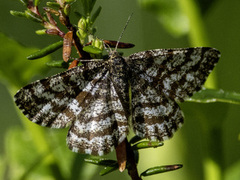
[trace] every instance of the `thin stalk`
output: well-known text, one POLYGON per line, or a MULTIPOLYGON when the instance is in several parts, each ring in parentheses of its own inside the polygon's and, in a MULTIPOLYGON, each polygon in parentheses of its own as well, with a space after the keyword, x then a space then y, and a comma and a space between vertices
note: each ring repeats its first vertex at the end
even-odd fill
MULTIPOLYGON (((179 5, 183 12, 187 17, 189 21, 189 41, 191 46, 203 46, 210 47, 211 45, 206 32, 203 18, 200 12, 200 10, 195 0, 177 0, 179 4, 179 5)), ((221 166, 216 161, 215 162, 213 157, 207 157, 205 158, 207 159, 203 160, 204 172, 205 180, 220 180, 222 176, 221 171, 221 166)), ((205 83, 205 87, 216 89, 217 87, 217 82, 216 73, 213 72, 208 78, 207 82, 205 83)), ((215 140, 213 138, 209 137, 208 141, 210 141, 210 143, 215 140)), ((220 143, 218 148, 222 148, 220 143)))
MULTIPOLYGON (((191 46, 195 47, 199 46, 210 47, 210 42, 207 36, 207 34, 205 28, 204 21, 199 9, 195 0, 177 0, 179 4, 179 5, 183 12, 187 17, 189 21, 189 41, 191 46)), ((216 89, 217 87, 217 81, 216 74, 213 70, 213 73, 211 73, 206 83, 205 82, 205 87, 213 89, 216 89)))

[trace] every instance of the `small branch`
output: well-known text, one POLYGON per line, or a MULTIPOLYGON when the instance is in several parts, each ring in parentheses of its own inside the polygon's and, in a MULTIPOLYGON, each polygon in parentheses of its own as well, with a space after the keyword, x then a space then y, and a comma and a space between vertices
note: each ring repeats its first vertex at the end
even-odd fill
POLYGON ((129 142, 128 143, 127 137, 125 140, 116 147, 116 153, 119 169, 120 173, 121 172, 126 168, 128 171, 128 173, 132 180, 143 180, 138 176, 137 164, 134 157, 134 153, 129 142), (127 161, 127 165, 126 167, 126 163, 127 161))
POLYGON ((73 40, 75 48, 76 48, 79 55, 79 58, 82 59, 91 59, 90 55, 86 52, 84 51, 83 50, 83 46, 82 46, 78 37, 76 33, 77 31, 75 27, 70 28, 73 30, 73 40))
POLYGON ((73 43, 79 55, 79 58, 82 59, 91 59, 90 55, 86 52, 82 50, 83 48, 77 35, 77 30, 71 23, 69 17, 65 15, 62 11, 63 10, 59 10, 60 15, 59 17, 61 22, 66 26, 68 30, 73 32, 73 43))
POLYGON ((126 144, 127 158, 127 167, 129 176, 133 179, 131 180, 142 180, 140 176, 139 178, 138 170, 137 169, 137 165, 134 158, 134 153, 129 142, 128 143, 127 139, 125 139, 126 144))

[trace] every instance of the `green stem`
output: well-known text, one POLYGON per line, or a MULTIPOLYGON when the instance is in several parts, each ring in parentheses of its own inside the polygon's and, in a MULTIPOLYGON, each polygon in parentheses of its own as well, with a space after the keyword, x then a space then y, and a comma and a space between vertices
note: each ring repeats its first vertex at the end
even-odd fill
POLYGON ((178 2, 180 6, 181 9, 187 17, 189 21, 189 36, 190 44, 193 46, 209 46, 210 44, 208 40, 204 26, 204 23, 200 13, 200 9, 197 6, 195 2, 195 0, 178 0, 178 2))
MULTIPOLYGON (((190 45, 194 47, 198 46, 211 47, 210 42, 208 39, 207 34, 205 28, 204 22, 201 15, 200 10, 197 5, 195 1, 196 0, 177 0, 181 9, 183 12, 187 17, 189 21, 189 37, 190 45)), ((216 74, 213 70, 213 73, 211 73, 205 85, 207 88, 216 89, 217 87, 217 81, 216 74)))
MULTIPOLYGON (((189 39, 191 46, 205 46, 209 47, 210 43, 206 32, 203 19, 201 15, 199 7, 197 5, 195 0, 177 0, 181 9, 183 12, 187 17, 189 21, 189 39)), ((222 176, 221 171, 221 167, 218 163, 214 157, 212 157, 210 152, 208 153, 210 153, 208 157, 207 157, 203 160, 204 172, 205 180, 220 180, 222 176)), ((216 73, 211 73, 206 83, 205 82, 205 87, 217 89, 217 82, 216 73)), ((211 142, 209 143, 214 142, 213 138, 209 137, 208 141, 211 142)), ((217 148, 221 148, 221 144, 219 144, 217 148)), ((217 157, 217 159, 221 158, 222 157, 217 157)), ((210 131, 209 134, 211 134, 210 131)))

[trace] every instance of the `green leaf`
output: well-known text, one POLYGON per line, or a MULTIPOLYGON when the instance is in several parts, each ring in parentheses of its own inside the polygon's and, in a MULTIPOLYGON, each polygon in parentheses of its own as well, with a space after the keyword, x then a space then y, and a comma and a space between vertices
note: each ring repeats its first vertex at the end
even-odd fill
POLYGON ((19 0, 23 5, 27 6, 28 4, 28 0, 19 0))
POLYGON ((143 138, 140 137, 136 135, 130 139, 129 143, 132 144, 133 144, 143 139, 143 138))
POLYGON ((103 158, 85 158, 84 160, 85 162, 97 165, 104 166, 112 166, 110 167, 114 166, 116 166, 114 165, 118 162, 117 161, 103 158))
POLYGON ((99 15, 101 11, 102 7, 100 5, 98 8, 94 13, 91 18, 91 22, 92 20, 91 24, 92 22, 93 24, 99 15))
POLYGON ((76 1, 74 0, 65 0, 65 2, 70 3, 76 1))
POLYGON ((116 170, 118 170, 118 166, 117 161, 114 166, 103 167, 105 168, 98 174, 101 176, 103 176, 112 172, 116 170))
POLYGON ((186 99, 186 101, 193 102, 204 103, 221 102, 229 103, 234 104, 240 104, 240 95, 239 93, 231 92, 227 92, 223 90, 207 89, 202 89, 202 90, 196 93, 190 98, 186 99))
POLYGON ((76 11, 74 11, 74 13, 80 20, 83 16, 84 17, 80 12, 76 11))
POLYGON ((101 54, 102 53, 102 49, 100 49, 94 46, 90 45, 89 46, 85 46, 84 45, 83 50, 91 54, 101 54))
POLYGON ((105 166, 104 168, 99 174, 102 176, 107 174, 118 169, 118 163, 117 161, 103 158, 99 158, 95 157, 97 158, 85 158, 84 161, 88 163, 95 164, 93 165, 105 166))
POLYGON ((48 55, 53 52, 57 50, 63 46, 63 42, 61 39, 61 41, 54 43, 34 53, 28 56, 27 59, 31 60, 35 60, 36 59, 41 58, 48 55))
POLYGON ((55 2, 46 2, 46 5, 52 8, 60 8, 60 4, 55 2))
POLYGON ((68 68, 70 64, 68 60, 68 62, 62 61, 64 60, 60 60, 58 61, 51 61, 46 63, 46 64, 48 67, 61 68, 67 69, 68 68))
POLYGON ((132 149, 135 150, 143 149, 150 148, 156 148, 164 145, 164 143, 160 142, 155 142, 147 141, 143 141, 141 142, 140 142, 132 146, 132 149))
POLYGON ((68 4, 67 3, 64 7, 64 12, 66 16, 69 16, 70 14, 71 6, 68 4))
POLYGON ((179 164, 175 164, 177 165, 170 165, 162 166, 158 166, 150 168, 143 172, 142 172, 140 176, 148 176, 157 174, 166 172, 176 170, 183 167, 183 165, 179 164))
POLYGON ((19 17, 27 17, 25 13, 26 12, 23 12, 11 10, 10 13, 11 15, 19 17))
POLYGON ((38 23, 42 23, 42 19, 39 17, 41 16, 39 16, 31 11, 31 9, 30 11, 29 9, 25 11, 25 14, 27 18, 33 21, 38 23))
POLYGON ((96 2, 96 0, 83 0, 81 1, 83 6, 85 15, 88 16, 90 15, 94 6, 96 2))

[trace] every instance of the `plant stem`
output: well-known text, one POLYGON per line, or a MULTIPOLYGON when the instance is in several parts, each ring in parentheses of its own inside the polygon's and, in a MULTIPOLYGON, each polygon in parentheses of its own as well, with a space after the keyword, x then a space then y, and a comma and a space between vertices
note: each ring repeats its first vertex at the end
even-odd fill
MULTIPOLYGON (((204 22, 199 9, 195 0, 178 0, 178 2, 182 10, 188 18, 189 22, 189 39, 191 46, 203 46, 210 47, 210 43, 204 26, 204 22)), ((221 154, 217 157, 214 158, 210 153, 210 156, 205 158, 203 161, 204 170, 205 178, 207 180, 220 180, 222 176, 221 171, 221 167, 219 163, 217 161, 221 158, 221 154)), ((205 84, 205 87, 215 89, 217 88, 217 84, 216 73, 212 72, 205 84)), ((209 137, 207 140, 210 144, 214 144, 214 138, 209 137)), ((218 144, 215 148, 220 149, 222 144, 218 144)), ((210 135, 212 131, 210 127, 209 133, 210 135)))
POLYGON ((129 176, 131 176, 132 180, 143 180, 139 177, 137 167, 134 157, 134 153, 132 149, 130 144, 129 143, 127 139, 125 139, 126 143, 127 159, 127 164, 128 162, 127 167, 129 176))
MULTIPOLYGON (((197 5, 195 1, 196 0, 178 0, 179 5, 180 7, 187 17, 189 21, 189 37, 190 45, 194 47, 200 46, 209 47, 211 46, 209 41, 207 35, 205 28, 204 22, 201 15, 200 10, 197 5)), ((216 89, 217 85, 216 75, 213 70, 213 73, 211 73, 208 79, 205 84, 205 87, 214 89, 215 87, 216 89)))
POLYGON ((190 44, 195 47, 196 46, 207 46, 207 48, 210 44, 207 37, 204 26, 204 23, 200 13, 200 11, 195 2, 195 0, 178 0, 179 5, 183 12, 187 17, 189 21, 189 36, 190 44))

